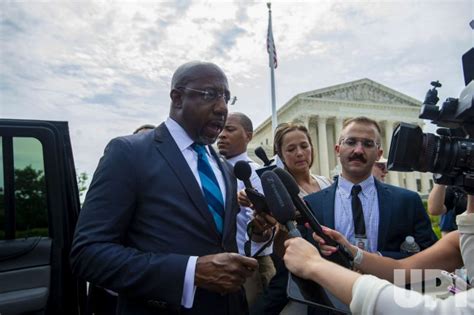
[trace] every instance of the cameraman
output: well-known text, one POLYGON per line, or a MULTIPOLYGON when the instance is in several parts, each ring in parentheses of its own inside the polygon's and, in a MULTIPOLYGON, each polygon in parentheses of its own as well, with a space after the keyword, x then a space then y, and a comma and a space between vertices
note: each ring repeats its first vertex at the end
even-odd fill
MULTIPOLYGON (((409 311, 413 315, 427 310, 442 314, 456 312, 470 314, 474 313, 474 289, 459 293, 444 300, 422 295, 414 291, 408 291, 371 275, 362 275, 335 264, 321 257, 315 247, 302 238, 295 238, 285 241, 286 251, 284 260, 287 267, 291 272, 303 278, 312 280, 317 282, 326 288, 342 301, 350 306, 352 313, 365 314, 399 313, 409 311), (419 303, 413 306, 405 306, 397 304, 394 296, 402 296, 406 298, 418 298, 419 303), (460 302, 466 302, 465 306, 459 306, 460 302), (431 303, 425 308, 426 301, 431 303)), ((338 232, 326 228, 325 233, 347 247, 355 257, 356 268, 365 273, 370 273, 384 279, 393 280, 393 269, 413 269, 417 268, 453 270, 460 267, 464 262, 471 285, 474 280, 474 196, 468 196, 468 210, 457 218, 459 231, 452 232, 429 248, 410 257, 400 260, 396 260, 363 251, 352 245, 338 232)), ((314 238, 321 246, 322 253, 326 256, 337 249, 326 245, 321 238, 313 234, 314 238)), ((410 273, 406 271, 407 279, 410 273)))
POLYGON ((432 215, 441 215, 440 223, 439 225, 443 237, 448 233, 458 229, 455 221, 455 217, 465 211, 467 202, 466 193, 461 188, 454 186, 448 186, 435 184, 428 197, 428 212, 432 215))

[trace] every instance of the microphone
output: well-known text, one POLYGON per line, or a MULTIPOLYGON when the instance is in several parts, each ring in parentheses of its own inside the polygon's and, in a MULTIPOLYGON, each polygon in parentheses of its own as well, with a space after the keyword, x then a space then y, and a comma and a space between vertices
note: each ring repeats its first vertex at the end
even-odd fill
POLYGON ((264 149, 260 146, 255 149, 255 155, 261 159, 264 164, 264 167, 271 165, 271 163, 275 160, 269 160, 264 149))
POLYGON ((243 182, 246 188, 245 189, 247 196, 254 206, 255 210, 258 212, 264 212, 269 213, 268 208, 265 200, 265 196, 256 190, 252 185, 250 179, 251 174, 252 170, 248 162, 242 160, 237 162, 234 166, 234 174, 237 178, 243 182))
POLYGON ((264 165, 264 166, 256 170, 257 175, 260 177, 267 171, 274 169, 276 166, 274 163, 273 165, 271 164, 275 161, 273 159, 269 160, 264 150, 261 146, 260 146, 255 149, 255 154, 263 161, 264 165))
POLYGON ((290 237, 302 237, 299 231, 296 227, 296 222, 294 221, 295 215, 295 211, 293 203, 290 196, 279 178, 275 173, 268 171, 261 175, 262 187, 266 197, 265 198, 274 218, 280 223, 284 225, 288 228, 290 237))
POLYGON ((246 188, 250 189, 254 189, 249 179, 250 179, 251 174, 252 170, 249 164, 245 161, 242 160, 237 162, 234 166, 234 174, 239 180, 243 181, 244 184, 246 188))
MULTIPOLYGON (((268 170, 261 177, 262 185, 268 205, 271 210, 274 217, 279 223, 283 224, 288 228, 290 237, 301 237, 300 231, 296 228, 295 215, 295 208, 291 197, 284 185, 277 174, 268 170)), ((301 301, 305 301, 309 300, 309 304, 317 307, 320 306, 333 311, 344 313, 349 313, 348 307, 336 298, 328 291, 317 283, 309 280, 304 280, 290 273, 289 272, 287 293, 290 298, 301 301)))
POLYGON ((281 168, 275 168, 273 171, 282 182, 291 198, 294 205, 305 217, 308 221, 311 227, 325 242, 328 245, 342 249, 337 251, 328 257, 330 260, 348 268, 352 268, 352 264, 353 258, 350 252, 344 247, 325 234, 323 232, 321 225, 303 200, 299 196, 300 189, 299 189, 298 185, 291 174, 281 168))

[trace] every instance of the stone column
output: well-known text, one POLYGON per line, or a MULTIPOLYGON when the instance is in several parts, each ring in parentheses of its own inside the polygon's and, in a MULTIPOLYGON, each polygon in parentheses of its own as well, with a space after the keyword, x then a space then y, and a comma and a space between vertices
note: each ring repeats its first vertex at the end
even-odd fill
POLYGON ((391 121, 387 120, 386 122, 385 120, 385 139, 382 139, 382 142, 386 141, 385 142, 384 148, 385 146, 384 155, 387 159, 388 157, 392 136, 393 130, 393 124, 395 124, 391 121))
MULTIPOLYGON (((341 117, 336 117, 335 120, 335 126, 334 124, 335 132, 334 130, 335 139, 334 143, 338 144, 339 137, 342 130, 343 122, 343 118, 341 117)), ((341 166, 339 158, 336 155, 336 164, 341 170, 341 166)))
POLYGON ((407 186, 406 188, 413 191, 417 191, 416 178, 414 173, 412 172, 407 172, 406 175, 407 186))
POLYGON ((327 135, 326 127, 327 125, 327 118, 325 117, 318 117, 317 121, 318 125, 318 140, 319 146, 318 151, 319 149, 320 169, 321 175, 325 176, 329 178, 330 177, 329 170, 328 152, 327 135))
POLYGON ((308 119, 308 130, 311 136, 313 145, 313 149, 315 150, 313 165, 312 164, 311 171, 315 174, 321 174, 320 169, 320 159, 319 157, 321 153, 320 149, 318 131, 313 119, 314 119, 314 116, 310 116, 308 119))
POLYGON ((431 178, 432 174, 430 173, 420 173, 421 175, 421 193, 425 194, 429 193, 430 189, 429 179, 431 178))
POLYGON ((408 174, 409 173, 401 172, 396 172, 399 181, 399 185, 398 186, 403 188, 407 188, 406 182, 408 181, 403 180, 406 178, 406 174, 408 174))
POLYGON ((339 136, 342 130, 343 122, 343 118, 341 117, 336 117, 335 120, 335 143, 338 143, 339 136))
POLYGON ((310 116, 299 116, 298 119, 293 120, 294 123, 300 123, 305 126, 308 130, 309 132, 309 128, 310 116))
MULTIPOLYGON (((384 125, 385 131, 385 139, 381 140, 385 142, 385 144, 384 157, 388 159, 389 152, 391 140, 392 139, 393 127, 394 123, 391 121, 387 120, 384 125)), ((400 183, 398 174, 393 172, 389 172, 388 177, 388 182, 393 185, 396 186, 400 186, 400 183)))

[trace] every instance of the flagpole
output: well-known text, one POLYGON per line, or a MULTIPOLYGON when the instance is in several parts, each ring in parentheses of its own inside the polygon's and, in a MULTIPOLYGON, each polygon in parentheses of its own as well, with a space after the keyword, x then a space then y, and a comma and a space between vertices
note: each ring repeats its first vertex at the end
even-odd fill
POLYGON ((275 80, 274 76, 275 60, 274 53, 275 55, 275 49, 273 39, 272 25, 271 10, 271 4, 270 2, 267 3, 269 18, 267 44, 267 48, 269 51, 270 74, 271 78, 271 91, 272 123, 272 131, 273 137, 275 134, 275 130, 278 124, 277 121, 276 107, 275 90, 275 80), (271 39, 271 42, 269 46, 268 40, 271 39))

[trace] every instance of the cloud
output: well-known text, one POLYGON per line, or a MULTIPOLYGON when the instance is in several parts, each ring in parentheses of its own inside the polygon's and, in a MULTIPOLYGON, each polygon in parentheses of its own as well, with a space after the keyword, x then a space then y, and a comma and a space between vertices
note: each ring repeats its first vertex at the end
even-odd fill
POLYGON ((233 50, 237 43, 238 36, 243 36, 246 34, 245 30, 237 26, 229 26, 222 30, 216 31, 214 36, 216 41, 214 45, 210 50, 215 50, 220 57, 228 57, 228 55, 232 54, 233 50))
MULTIPOLYGON (((208 60, 219 64, 228 76, 232 93, 238 96, 238 101, 230 110, 248 113, 256 126, 270 115, 270 86, 266 39, 268 18, 266 2, 246 1, 200 1, 110 2, 85 1, 75 2, 22 2, 2 1, 0 6, 0 112, 3 117, 60 120, 69 120, 77 168, 92 173, 107 142, 115 136, 131 133, 137 126, 146 123, 158 124, 168 116, 170 78, 175 69, 184 62, 191 60, 208 60)), ((272 5, 273 28, 279 64, 275 72, 278 107, 298 93, 366 77, 419 99, 423 98, 430 81, 438 79, 444 84, 439 97, 458 96, 463 86, 460 58, 472 45, 472 32, 468 26, 472 10, 471 0, 457 1, 274 1, 272 5)))

